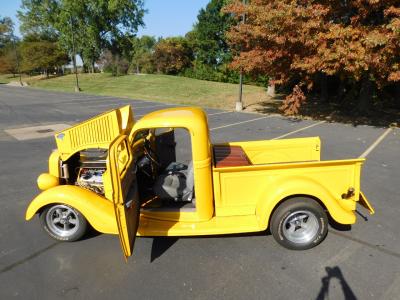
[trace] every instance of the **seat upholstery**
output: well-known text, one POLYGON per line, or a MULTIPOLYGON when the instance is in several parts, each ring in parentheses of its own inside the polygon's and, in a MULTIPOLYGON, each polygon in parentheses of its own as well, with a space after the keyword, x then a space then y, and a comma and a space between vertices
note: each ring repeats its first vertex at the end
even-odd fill
POLYGON ((181 164, 172 163, 172 164, 168 166, 163 174, 159 175, 153 187, 153 190, 156 196, 160 197, 162 199, 172 199, 176 201, 191 201, 193 196, 194 180, 193 164, 191 161, 188 166, 181 164), (176 166, 180 166, 179 168, 176 166))

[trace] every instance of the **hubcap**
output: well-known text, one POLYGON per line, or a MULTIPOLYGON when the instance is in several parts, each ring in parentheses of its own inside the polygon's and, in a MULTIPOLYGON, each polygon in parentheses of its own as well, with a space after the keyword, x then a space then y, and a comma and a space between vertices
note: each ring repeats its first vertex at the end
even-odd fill
POLYGON ((286 217, 283 223, 283 233, 286 238, 290 241, 297 244, 304 244, 309 242, 314 239, 318 232, 319 226, 317 218, 314 214, 308 211, 297 211, 292 213, 286 217))
POLYGON ((67 206, 63 205, 55 205, 49 209, 46 215, 46 222, 50 230, 55 234, 62 237, 68 237, 74 234, 78 230, 79 226, 79 220, 77 215, 75 211, 71 208, 67 206))

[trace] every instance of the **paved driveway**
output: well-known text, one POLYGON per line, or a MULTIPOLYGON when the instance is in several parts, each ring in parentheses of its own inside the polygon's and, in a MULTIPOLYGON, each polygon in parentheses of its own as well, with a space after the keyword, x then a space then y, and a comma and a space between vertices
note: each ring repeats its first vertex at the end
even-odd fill
POLYGON ((331 228, 327 238, 319 247, 306 251, 290 251, 279 246, 268 233, 210 237, 182 238, 138 238, 133 256, 126 264, 122 256, 118 238, 112 235, 94 234, 84 240, 74 243, 56 243, 41 230, 38 218, 28 223, 24 221, 25 209, 33 197, 38 193, 35 182, 37 175, 46 170, 48 154, 55 145, 52 137, 32 138, 18 140, 9 134, 9 130, 35 126, 74 123, 116 106, 132 104, 137 119, 151 111, 172 106, 154 102, 87 95, 50 92, 26 88, 0 86, 0 298, 43 299, 65 298, 82 299, 258 299, 370 299, 400 299, 400 191, 400 129, 392 129, 311 121, 294 120, 278 116, 231 112, 207 109, 213 142, 318 136, 322 139, 322 159, 340 159, 367 156, 362 175, 362 188, 375 207, 377 213, 366 221, 361 216, 350 231, 341 231, 331 228))

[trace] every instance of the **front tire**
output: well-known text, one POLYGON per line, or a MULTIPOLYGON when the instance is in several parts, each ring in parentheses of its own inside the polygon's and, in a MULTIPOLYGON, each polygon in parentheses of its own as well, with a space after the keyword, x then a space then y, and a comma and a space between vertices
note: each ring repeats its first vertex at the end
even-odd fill
POLYGON ((278 243, 288 249, 295 250, 304 250, 312 248, 316 246, 323 241, 327 234, 328 228, 328 219, 326 213, 319 203, 312 199, 301 197, 297 197, 287 200, 279 205, 272 215, 270 228, 273 236, 278 243))
POLYGON ((77 210, 69 206, 62 204, 57 204, 46 207, 40 214, 41 223, 45 231, 53 238, 60 241, 65 241, 72 242, 78 240, 83 237, 86 232, 88 227, 88 223, 84 216, 77 210))

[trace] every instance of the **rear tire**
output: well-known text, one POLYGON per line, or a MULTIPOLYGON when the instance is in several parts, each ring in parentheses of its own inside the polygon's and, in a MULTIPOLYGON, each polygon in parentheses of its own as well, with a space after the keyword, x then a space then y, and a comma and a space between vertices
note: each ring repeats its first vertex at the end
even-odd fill
POLYGON ((296 197, 285 201, 277 207, 271 218, 270 230, 276 241, 285 248, 293 250, 304 250, 312 248, 321 243, 327 235, 328 227, 328 219, 325 211, 318 202, 312 199, 303 197, 296 197))
POLYGON ((86 232, 88 227, 88 223, 84 216, 77 210, 67 205, 63 204, 53 204, 55 205, 47 206, 40 214, 40 220, 43 227, 46 232, 53 238, 57 240, 62 241, 72 242, 80 239, 84 236, 86 232))

